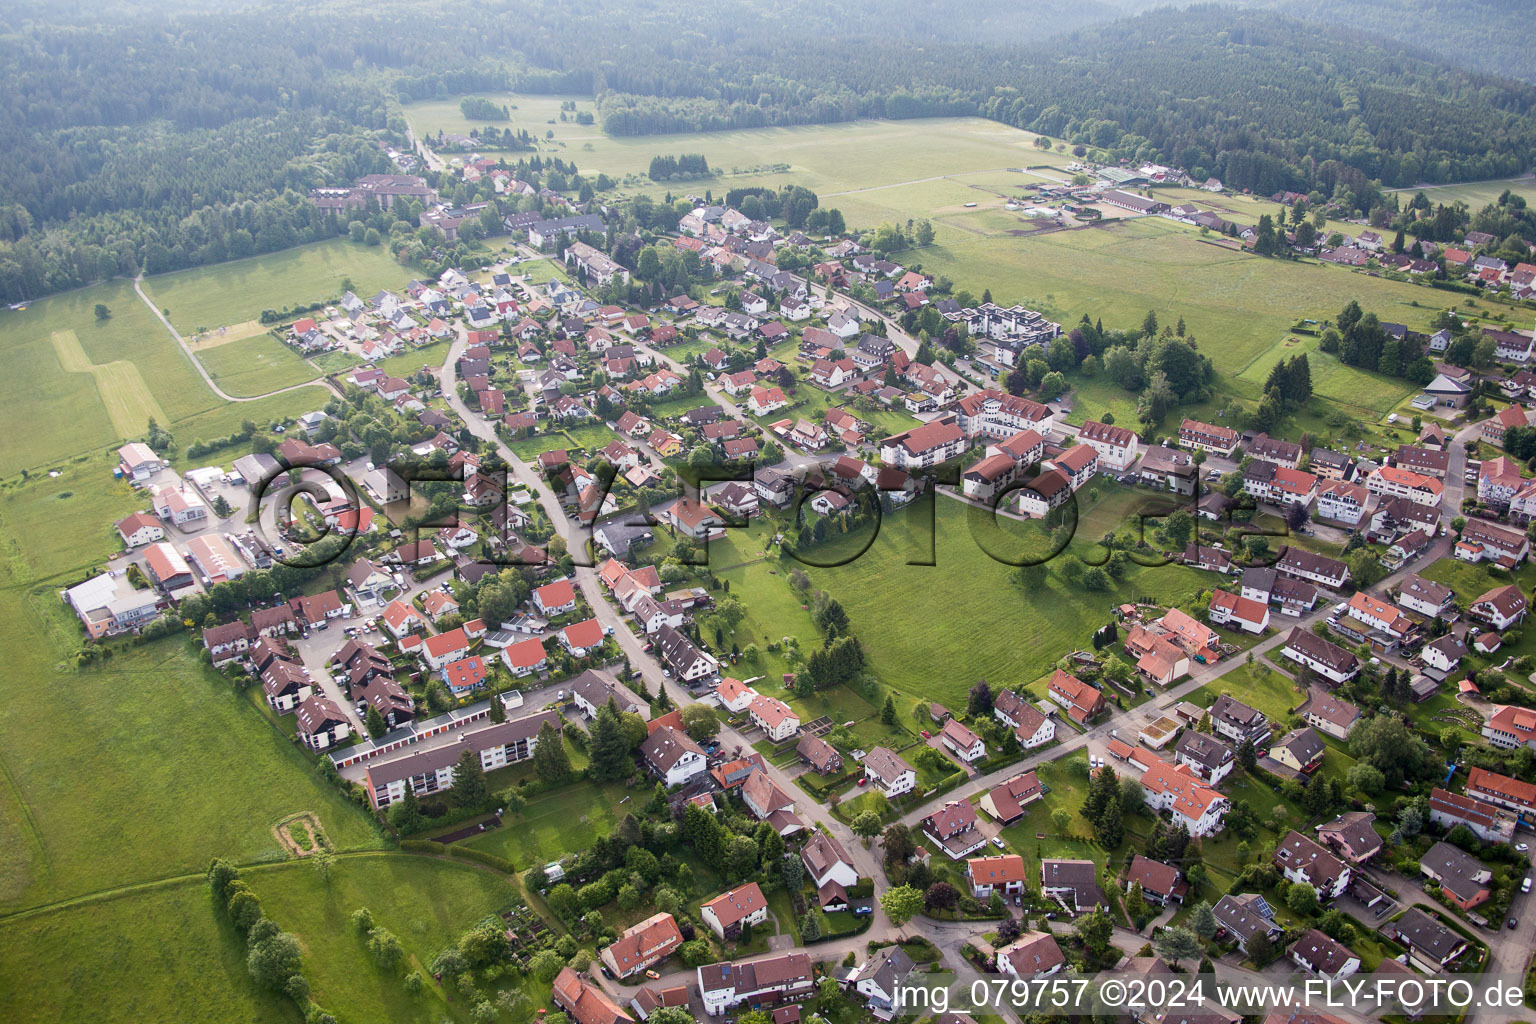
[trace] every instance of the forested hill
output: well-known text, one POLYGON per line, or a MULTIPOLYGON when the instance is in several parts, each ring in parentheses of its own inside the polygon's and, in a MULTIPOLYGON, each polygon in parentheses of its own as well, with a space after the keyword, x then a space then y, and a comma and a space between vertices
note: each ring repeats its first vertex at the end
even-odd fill
POLYGON ((857 40, 806 30, 784 41, 780 24, 745 25, 725 39, 669 32, 662 16, 633 25, 619 45, 632 50, 658 35, 652 60, 609 60, 604 25, 577 15, 589 43, 575 59, 594 69, 605 129, 619 135, 840 119, 976 113, 1106 149, 1114 156, 1152 156, 1223 177, 1228 183, 1268 191, 1318 184, 1328 190, 1340 178, 1379 178, 1391 186, 1518 174, 1536 158, 1536 87, 1455 69, 1389 51, 1380 39, 1261 11, 1205 6, 1144 14, 1027 45, 934 42, 921 46, 893 31, 857 40))
POLYGON ((1299 0, 1249 0, 1257 5, 1276 8, 1294 17, 1338 25, 1402 42, 1451 64, 1528 81, 1536 82, 1536 22, 1531 4, 1519 0, 1299 0))
MULTIPOLYGON (((0 16, 0 294, 29 298, 115 274, 176 269, 284 247, 337 232, 304 197, 308 189, 385 168, 380 141, 404 141, 396 103, 513 90, 595 94, 604 131, 625 135, 934 115, 978 115, 1063 137, 1109 159, 1155 159, 1262 192, 1347 188, 1358 197, 1377 179, 1389 186, 1511 175, 1536 165, 1536 86, 1451 68, 1380 38, 1258 9, 1219 7, 1147 10, 1152 0, 842 0, 674 0, 662 6, 638 0, 350 0, 106 1, 16 0, 0 16)), ((1468 0, 1461 49, 1472 32, 1519 37, 1532 33, 1497 11, 1498 0, 1468 0)), ((1391 0, 1340 0, 1369 14, 1391 0)), ((1441 5, 1431 12, 1404 25, 1443 23, 1441 5)))

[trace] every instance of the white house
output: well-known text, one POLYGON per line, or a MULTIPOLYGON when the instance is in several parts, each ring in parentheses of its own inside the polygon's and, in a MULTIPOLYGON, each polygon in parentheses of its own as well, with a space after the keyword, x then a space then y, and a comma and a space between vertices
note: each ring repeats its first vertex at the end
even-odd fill
POLYGON ((868 751, 863 762, 866 778, 889 799, 914 791, 916 783, 916 771, 893 751, 883 746, 877 746, 868 751))
POLYGON ((700 918, 719 937, 723 939, 727 930, 749 925, 755 926, 766 920, 768 912, 767 901, 758 884, 753 882, 739 888, 727 891, 700 906, 700 918))
POLYGON ((1140 456, 1140 439, 1135 432, 1126 428, 1090 420, 1084 423, 1078 435, 1079 441, 1093 447, 1098 454, 1099 466, 1119 472, 1127 469, 1140 456))
POLYGON ((1186 765, 1174 766, 1158 760, 1140 779, 1149 806, 1158 811, 1168 810, 1176 823, 1184 825, 1191 835, 1202 836, 1211 835, 1221 829, 1223 818, 1230 804, 1227 798, 1203 781, 1186 765))
POLYGON ((669 726, 660 726, 640 745, 640 752, 647 766, 669 787, 683 784, 707 772, 707 760, 702 748, 683 731, 669 726))
POLYGON ((940 741, 966 763, 973 763, 987 756, 985 743, 977 733, 956 719, 950 718, 945 724, 940 733, 940 741))

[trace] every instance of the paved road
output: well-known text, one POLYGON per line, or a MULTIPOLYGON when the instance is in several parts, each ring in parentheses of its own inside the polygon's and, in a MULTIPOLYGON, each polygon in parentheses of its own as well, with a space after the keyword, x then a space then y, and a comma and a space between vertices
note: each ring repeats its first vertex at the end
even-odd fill
MULTIPOLYGON (((462 335, 452 345, 442 369, 442 391, 450 405, 476 436, 492 444, 511 468, 510 475, 534 493, 570 551, 582 553, 589 531, 572 521, 544 479, 519 458, 497 436, 487 421, 458 397, 456 362, 468 344, 462 335)), ((683 706, 696 700, 683 686, 664 677, 658 660, 644 649, 644 641, 635 635, 621 612, 609 601, 594 567, 577 565, 574 580, 602 626, 613 635, 632 668, 639 673, 654 693, 665 689, 675 706, 683 706)), ((770 764, 767 772, 774 782, 796 798, 795 810, 800 816, 825 828, 845 846, 862 876, 875 878, 878 860, 827 808, 803 794, 785 772, 770 764)), ((727 725, 722 725, 721 744, 751 749, 749 738, 727 725)), ((876 910, 876 918, 883 918, 883 912, 876 910)))
POLYGON ((134 291, 177 342, 186 356, 209 388, 222 399, 235 403, 256 401, 272 396, 315 386, 323 387, 332 394, 340 395, 336 389, 324 378, 282 388, 254 396, 233 396, 221 389, 207 371, 183 337, 142 289, 141 285, 143 274, 134 277, 134 291))

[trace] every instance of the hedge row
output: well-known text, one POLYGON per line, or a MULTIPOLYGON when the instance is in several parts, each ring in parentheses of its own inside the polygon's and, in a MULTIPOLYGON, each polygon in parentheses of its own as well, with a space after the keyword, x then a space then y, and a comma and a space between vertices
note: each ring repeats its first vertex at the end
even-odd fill
POLYGON ((509 860, 477 849, 456 845, 447 846, 447 851, 450 856, 474 861, 485 865, 508 874, 515 874, 515 868, 509 860))

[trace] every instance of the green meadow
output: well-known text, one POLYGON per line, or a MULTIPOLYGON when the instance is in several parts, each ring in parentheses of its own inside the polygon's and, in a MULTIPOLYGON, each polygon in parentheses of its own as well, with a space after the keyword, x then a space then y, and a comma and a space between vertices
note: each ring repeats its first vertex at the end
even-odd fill
POLYGON ((409 277, 409 271, 398 264, 385 246, 364 246, 339 238, 254 257, 145 278, 144 289, 184 335, 257 319, 263 310, 311 303, 341 296, 344 281, 351 280, 353 290, 364 297, 385 288, 399 288, 409 277))

